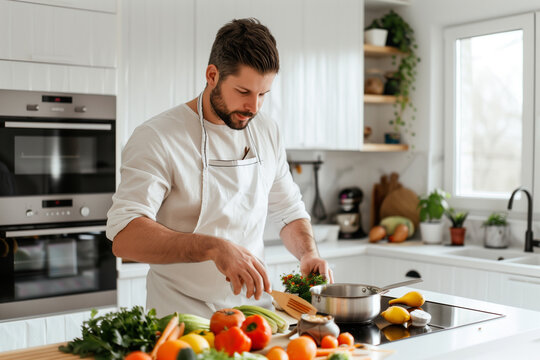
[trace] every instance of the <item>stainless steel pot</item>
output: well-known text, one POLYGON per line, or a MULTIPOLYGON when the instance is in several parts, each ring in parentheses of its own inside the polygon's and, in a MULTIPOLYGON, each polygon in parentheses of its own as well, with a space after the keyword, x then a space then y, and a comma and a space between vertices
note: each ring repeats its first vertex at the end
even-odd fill
POLYGON ((422 281, 422 279, 414 279, 385 286, 380 288, 375 286, 360 284, 337 283, 333 284, 318 285, 311 288, 312 298, 311 303, 316 307, 318 312, 334 316, 336 322, 352 322, 359 323, 368 322, 374 319, 380 313, 381 307, 381 295, 390 289, 417 283, 422 281))

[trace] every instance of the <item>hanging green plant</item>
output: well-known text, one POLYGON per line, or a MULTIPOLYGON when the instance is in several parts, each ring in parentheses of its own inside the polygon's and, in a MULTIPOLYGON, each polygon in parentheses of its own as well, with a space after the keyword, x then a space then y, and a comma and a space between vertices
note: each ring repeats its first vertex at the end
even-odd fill
POLYGON ((387 75, 388 79, 392 86, 392 95, 397 95, 397 100, 394 106, 394 118, 390 122, 395 132, 400 132, 401 128, 407 134, 410 130, 413 137, 415 134, 412 130, 412 122, 415 118, 416 108, 411 100, 411 94, 415 89, 415 84, 417 73, 416 67, 420 59, 416 54, 417 46, 412 27, 398 14, 391 9, 390 12, 378 19, 376 19, 365 29, 377 28, 388 29, 388 35, 386 45, 398 48, 404 54, 397 56, 393 56, 393 65, 397 66, 397 70, 391 75, 387 75), (405 112, 409 107, 413 112, 410 121, 405 121, 405 112), (397 63, 398 58, 400 58, 399 66, 397 63))

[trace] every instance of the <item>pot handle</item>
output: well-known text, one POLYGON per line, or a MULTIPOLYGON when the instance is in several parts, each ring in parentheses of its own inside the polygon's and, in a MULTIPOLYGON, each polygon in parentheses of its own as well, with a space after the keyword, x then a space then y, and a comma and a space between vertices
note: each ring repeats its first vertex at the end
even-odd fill
POLYGON ((422 280, 424 279, 418 278, 417 279, 413 279, 401 282, 395 283, 388 285, 385 286, 379 289, 378 293, 381 294, 385 293, 389 290, 395 288, 409 285, 424 281, 422 280))

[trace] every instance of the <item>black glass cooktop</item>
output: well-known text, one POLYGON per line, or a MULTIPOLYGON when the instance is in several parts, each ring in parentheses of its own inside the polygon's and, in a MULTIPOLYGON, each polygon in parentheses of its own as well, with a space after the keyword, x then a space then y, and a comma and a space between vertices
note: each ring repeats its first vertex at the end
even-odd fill
MULTIPOLYGON (((351 333, 357 342, 366 343, 374 345, 378 345, 422 335, 450 329, 503 317, 504 315, 485 311, 426 301, 421 308, 430 314, 432 318, 428 325, 424 327, 416 327, 400 325, 390 325, 379 315, 371 322, 366 324, 344 323, 338 323, 341 332, 347 331, 351 333)), ((381 312, 385 310, 388 306, 388 302, 393 297, 381 296, 381 312)))

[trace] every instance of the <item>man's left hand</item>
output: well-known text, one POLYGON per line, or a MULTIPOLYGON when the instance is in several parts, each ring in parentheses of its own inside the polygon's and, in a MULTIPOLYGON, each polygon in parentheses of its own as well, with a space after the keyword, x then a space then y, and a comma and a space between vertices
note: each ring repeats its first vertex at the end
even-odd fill
POLYGON ((300 263, 300 270, 303 276, 305 277, 311 273, 321 274, 330 284, 334 282, 333 273, 328 264, 325 260, 317 256, 310 255, 306 254, 301 258, 300 263))

